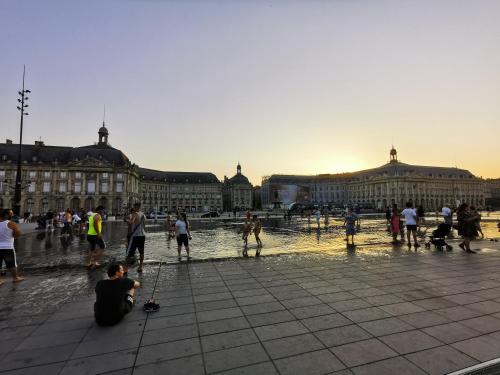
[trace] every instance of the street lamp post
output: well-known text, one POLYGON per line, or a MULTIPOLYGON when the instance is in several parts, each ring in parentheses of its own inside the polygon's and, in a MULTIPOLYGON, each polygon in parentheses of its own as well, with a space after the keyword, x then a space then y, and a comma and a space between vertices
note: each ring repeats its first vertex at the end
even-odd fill
POLYGON ((30 98, 25 95, 32 92, 24 87, 25 80, 25 66, 23 66, 23 75, 22 90, 18 92, 20 98, 17 99, 19 103, 17 107, 21 114, 20 121, 20 136, 18 153, 17 164, 17 172, 16 176, 15 189, 13 210, 16 215, 20 217, 21 200, 22 182, 22 143, 23 125, 23 121, 24 115, 29 115, 25 110, 29 105, 24 103, 30 98))

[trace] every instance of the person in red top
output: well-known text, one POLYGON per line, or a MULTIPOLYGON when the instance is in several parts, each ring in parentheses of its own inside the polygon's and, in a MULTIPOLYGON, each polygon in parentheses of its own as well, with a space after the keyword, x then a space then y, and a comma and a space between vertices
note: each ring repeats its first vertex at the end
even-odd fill
POLYGON ((251 217, 251 212, 248 210, 247 209, 246 216, 246 220, 249 221, 250 221, 251 217))

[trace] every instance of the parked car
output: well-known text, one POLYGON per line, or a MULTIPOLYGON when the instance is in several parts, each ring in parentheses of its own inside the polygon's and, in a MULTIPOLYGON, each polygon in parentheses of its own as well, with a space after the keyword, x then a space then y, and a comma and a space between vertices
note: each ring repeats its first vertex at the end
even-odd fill
POLYGON ((215 211, 210 211, 212 212, 208 212, 201 215, 201 218, 218 217, 221 215, 219 213, 215 211))
POLYGON ((147 217, 150 219, 165 219, 167 216, 167 214, 162 212, 152 212, 147 215, 147 217))

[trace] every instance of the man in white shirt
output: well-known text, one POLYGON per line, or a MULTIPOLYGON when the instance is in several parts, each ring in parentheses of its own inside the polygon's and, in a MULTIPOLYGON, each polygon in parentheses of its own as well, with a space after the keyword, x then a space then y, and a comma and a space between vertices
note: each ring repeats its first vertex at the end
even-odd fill
POLYGON ((417 241, 417 215, 412 203, 408 202, 405 209, 401 213, 405 218, 407 233, 408 247, 411 247, 411 233, 413 236, 415 250, 420 246, 417 241))

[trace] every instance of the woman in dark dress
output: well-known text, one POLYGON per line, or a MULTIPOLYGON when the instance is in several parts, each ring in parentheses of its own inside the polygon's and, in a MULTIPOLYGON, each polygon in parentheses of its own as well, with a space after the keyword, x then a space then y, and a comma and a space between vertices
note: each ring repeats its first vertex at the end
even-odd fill
POLYGON ((476 252, 470 249, 470 242, 475 239, 478 235, 477 229, 475 223, 477 216, 470 208, 467 203, 462 203, 459 207, 457 211, 458 229, 459 235, 461 235, 464 241, 458 246, 468 253, 474 253, 476 252))

